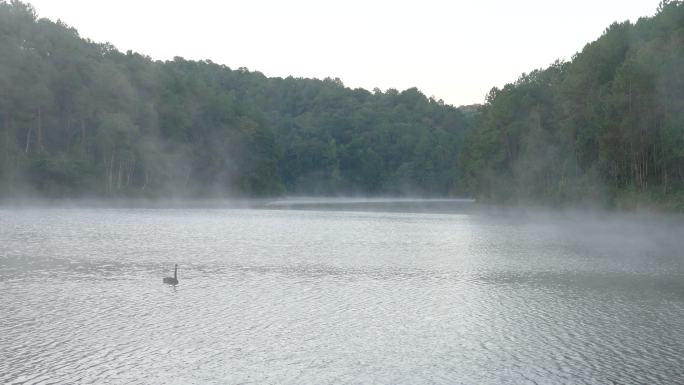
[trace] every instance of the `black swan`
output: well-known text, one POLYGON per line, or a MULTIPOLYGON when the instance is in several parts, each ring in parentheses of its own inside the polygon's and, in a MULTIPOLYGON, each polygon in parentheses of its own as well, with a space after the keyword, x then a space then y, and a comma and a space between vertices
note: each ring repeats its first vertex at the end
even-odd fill
POLYGON ((177 265, 178 267, 177 263, 174 268, 174 276, 172 277, 167 277, 163 278, 163 283, 168 284, 174 285, 178 284, 177 273, 177 265))

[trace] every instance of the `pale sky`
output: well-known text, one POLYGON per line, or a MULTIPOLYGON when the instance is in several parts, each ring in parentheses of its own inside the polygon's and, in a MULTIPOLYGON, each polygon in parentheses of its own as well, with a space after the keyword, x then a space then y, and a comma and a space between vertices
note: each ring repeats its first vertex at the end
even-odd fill
POLYGON ((425 94, 455 105, 481 103, 490 89, 515 80, 524 72, 547 66, 558 58, 568 60, 588 42, 595 40, 614 21, 635 20, 655 13, 659 0, 536 0, 442 1, 436 0, 394 1, 254 0, 249 1, 171 0, 29 0, 36 8, 40 17, 59 19, 78 30, 81 36, 97 42, 110 42, 122 51, 132 50, 162 60, 180 56, 192 60, 209 59, 233 68, 244 67, 261 72, 268 76, 338 77, 349 87, 405 89, 416 86, 425 94))

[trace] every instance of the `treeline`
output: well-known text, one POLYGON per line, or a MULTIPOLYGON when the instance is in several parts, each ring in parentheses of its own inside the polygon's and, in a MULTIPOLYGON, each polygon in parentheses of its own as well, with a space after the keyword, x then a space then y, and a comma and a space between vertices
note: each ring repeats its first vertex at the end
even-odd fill
POLYGON ((57 197, 100 196, 198 197, 223 196, 260 196, 286 193, 307 194, 346 194, 350 193, 448 195, 458 188, 458 153, 471 121, 461 111, 411 89, 401 92, 346 88, 338 79, 267 78, 263 74, 242 68, 235 70, 207 61, 188 61, 178 58, 163 63, 132 52, 122 53, 109 44, 99 44, 80 38, 76 30, 59 22, 38 18, 32 6, 19 1, 0 1, 0 197, 27 194, 57 197))
POLYGON ((684 3, 677 1, 663 1, 654 17, 641 19, 636 23, 625 22, 612 24, 597 41, 589 44, 569 62, 558 62, 544 70, 537 70, 500 89, 493 89, 488 96, 475 128, 466 140, 461 157, 463 180, 473 194, 484 200, 511 202, 543 202, 555 204, 594 202, 616 206, 655 205, 684 206, 684 3))

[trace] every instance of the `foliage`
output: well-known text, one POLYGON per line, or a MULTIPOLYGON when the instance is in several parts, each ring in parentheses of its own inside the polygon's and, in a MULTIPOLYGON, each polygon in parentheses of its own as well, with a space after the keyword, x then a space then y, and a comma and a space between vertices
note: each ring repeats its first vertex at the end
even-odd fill
POLYGON ((235 70, 207 61, 189 61, 179 58, 162 63, 132 52, 122 53, 109 44, 99 44, 80 38, 76 30, 61 23, 37 18, 34 8, 19 1, 0 1, 0 195, 14 195, 28 191, 47 196, 263 196, 287 192, 303 194, 388 193, 450 194, 457 188, 458 152, 470 120, 455 108, 425 96, 417 90, 376 92, 346 88, 339 79, 270 78, 243 68, 235 70))
POLYGON ((678 196, 684 188, 684 3, 677 1, 661 2, 658 13, 653 18, 642 18, 635 25, 628 22, 612 24, 597 41, 589 44, 568 63, 557 62, 548 68, 524 75, 516 82, 491 92, 475 127, 468 137, 461 158, 464 182, 472 193, 481 198, 499 201, 528 201, 560 204, 585 201, 616 205, 635 200, 622 198, 638 196, 678 196))

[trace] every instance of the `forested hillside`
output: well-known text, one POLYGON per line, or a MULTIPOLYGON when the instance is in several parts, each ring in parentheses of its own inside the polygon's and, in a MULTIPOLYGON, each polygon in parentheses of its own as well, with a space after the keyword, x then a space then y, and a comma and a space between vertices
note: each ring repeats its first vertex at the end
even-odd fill
POLYGON ((233 69, 208 61, 189 61, 179 58, 164 62, 81 38, 76 30, 62 23, 37 18, 35 10, 25 2, 0 0, 0 196, 97 197, 196 197, 261 196, 283 194, 409 194, 442 196, 467 191, 484 201, 566 204, 588 202, 627 207, 641 204, 684 207, 684 3, 665 0, 654 17, 611 25, 599 39, 589 44, 569 62, 557 62, 548 68, 522 75, 515 83, 491 91, 484 106, 454 108, 412 89, 401 92, 346 88, 339 79, 270 78, 246 69, 233 69))
POLYGON ((471 120, 457 109, 425 96, 414 88, 401 92, 346 88, 338 79, 268 78, 258 72, 230 68, 207 61, 156 61, 134 52, 121 53, 112 45, 95 43, 80 37, 75 29, 58 22, 38 18, 32 6, 18 1, 0 1, 0 196, 32 195, 53 197, 108 196, 188 197, 259 196, 287 193, 306 194, 396 194, 449 195, 458 187, 458 153, 471 120))
POLYGON ((589 44, 569 62, 558 62, 548 68, 524 75, 514 83, 491 91, 475 128, 467 139, 461 157, 464 182, 473 194, 484 200, 515 202, 543 202, 555 204, 591 202, 620 206, 652 205, 684 207, 684 24, 684 3, 677 1, 663 1, 655 17, 641 19, 635 24, 626 22, 612 24, 598 40, 589 44))

